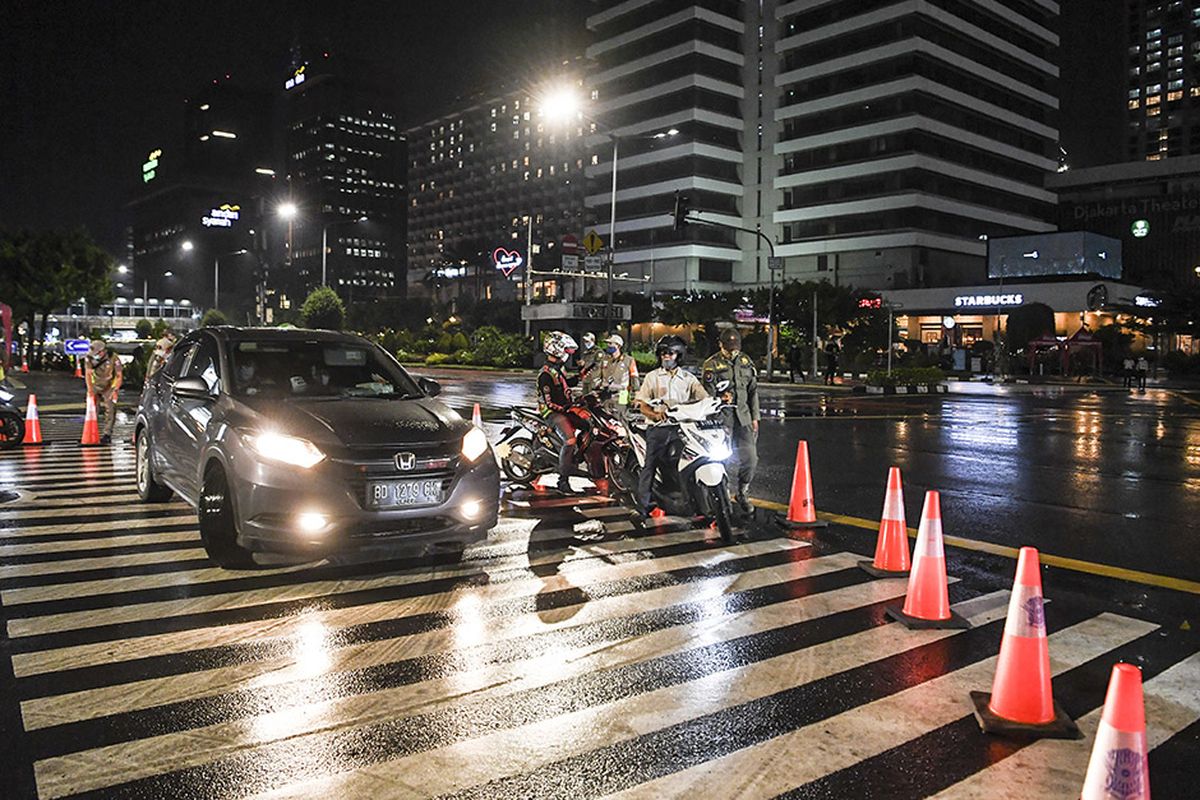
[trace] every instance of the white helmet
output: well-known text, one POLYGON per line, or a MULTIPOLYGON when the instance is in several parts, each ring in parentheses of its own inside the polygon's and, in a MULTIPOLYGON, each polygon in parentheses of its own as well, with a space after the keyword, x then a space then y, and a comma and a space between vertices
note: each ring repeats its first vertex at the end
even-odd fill
POLYGON ((543 343, 543 351, 548 356, 560 359, 564 359, 571 353, 575 352, 578 348, 576 341, 567 333, 559 331, 554 331, 547 334, 543 343))

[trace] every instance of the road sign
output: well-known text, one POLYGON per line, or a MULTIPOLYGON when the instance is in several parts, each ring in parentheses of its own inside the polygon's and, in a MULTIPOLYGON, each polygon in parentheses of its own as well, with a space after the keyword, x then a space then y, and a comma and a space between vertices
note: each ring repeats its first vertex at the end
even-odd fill
POLYGON ((589 255, 584 257, 584 267, 588 269, 600 269, 604 266, 603 256, 599 255, 589 255))
POLYGON ((783 257, 768 257, 768 266, 769 270, 784 270, 784 261, 783 257))
POLYGON ((577 237, 572 234, 567 234, 562 237, 561 244, 561 250, 566 255, 577 255, 579 250, 579 242, 577 237))
POLYGON ((594 255, 600 251, 604 246, 604 242, 594 229, 588 231, 584 238, 583 243, 585 249, 589 255, 594 255))
POLYGON ((562 259, 562 267, 568 269, 574 269, 579 267, 579 259, 578 254, 563 252, 562 259))
POLYGON ((64 354, 69 355, 82 356, 88 354, 90 343, 88 339, 68 339, 63 341, 63 350, 64 354))

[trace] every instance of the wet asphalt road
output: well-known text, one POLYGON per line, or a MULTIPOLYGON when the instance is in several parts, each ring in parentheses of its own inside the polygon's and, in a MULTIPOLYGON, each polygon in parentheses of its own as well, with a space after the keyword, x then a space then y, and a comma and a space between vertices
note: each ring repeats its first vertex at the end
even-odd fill
MULTIPOLYGON (((453 553, 231 572, 212 567, 199 545, 194 514, 178 501, 148 508, 135 502, 127 422, 111 448, 78 450, 79 417, 48 415, 44 425, 52 447, 0 456, 0 489, 18 488, 23 499, 0 506, 0 710, 0 797, 34 797, 641 798, 937 798, 1077 797, 1110 668, 1116 660, 1137 663, 1146 682, 1151 774, 1157 800, 1192 798, 1200 747, 1200 642, 1195 596, 1064 570, 1044 569, 1055 698, 1081 723, 1084 741, 1025 744, 983 736, 971 715, 967 691, 989 688, 1006 612, 1013 561, 956 547, 948 552, 951 603, 976 626, 969 631, 910 631, 888 621, 883 609, 903 599, 904 580, 872 580, 855 565, 874 533, 840 523, 797 541, 768 526, 751 529, 751 540, 731 547, 680 519, 643 527, 603 499, 514 498, 487 542, 453 553)), ((905 468, 908 523, 915 527, 924 486, 942 489, 947 534, 992 541, 961 512, 1001 502, 984 491, 993 472, 1019 470, 1026 461, 1013 447, 976 452, 993 438, 1058 442, 1070 455, 1034 447, 1035 476, 1019 483, 994 528, 995 542, 1040 544, 1049 552, 1087 557, 1075 519, 1111 519, 1119 482, 1083 468, 1085 447, 1110 447, 1073 432, 1076 419, 1124 438, 1127 453, 1148 429, 1160 458, 1174 451, 1175 467, 1158 471, 1152 458, 1123 463, 1116 472, 1181 484, 1177 501, 1164 489, 1149 512, 1192 537, 1194 466, 1185 466, 1196 406, 1163 393, 1130 400, 1115 395, 913 400, 830 398, 770 389, 762 440, 767 465, 755 495, 785 502, 797 438, 811 442, 818 509, 865 518, 878 517, 887 465, 905 468), (1079 473, 1069 494, 1045 484, 1079 473)), ((465 413, 479 399, 493 418, 529 398, 529 376, 440 374, 448 401, 465 413)), ((1150 535, 1164 547, 1171 533, 1160 523, 1150 535)))

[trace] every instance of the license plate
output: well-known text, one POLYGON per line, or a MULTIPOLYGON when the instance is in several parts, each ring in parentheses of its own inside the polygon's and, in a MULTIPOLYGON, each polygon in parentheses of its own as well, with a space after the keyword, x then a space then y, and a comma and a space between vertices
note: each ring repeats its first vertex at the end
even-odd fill
POLYGON ((441 504, 443 498, 440 478, 421 480, 382 481, 368 483, 366 491, 366 500, 368 508, 416 507, 441 504))

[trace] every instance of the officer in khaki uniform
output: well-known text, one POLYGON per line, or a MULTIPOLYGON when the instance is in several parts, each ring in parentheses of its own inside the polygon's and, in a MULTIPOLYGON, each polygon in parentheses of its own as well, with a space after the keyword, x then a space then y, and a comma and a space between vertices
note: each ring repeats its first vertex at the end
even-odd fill
POLYGON ((613 333, 605 341, 604 355, 600 357, 596 371, 595 385, 599 389, 609 389, 616 393, 604 400, 604 408, 620 418, 624 418, 631 401, 640 386, 640 381, 636 363, 632 357, 623 352, 624 341, 622 337, 613 333))
POLYGON ((757 368, 751 358, 740 351, 741 336, 737 328, 726 328, 720 335, 720 351, 707 359, 702 366, 703 384, 708 392, 735 406, 727 412, 727 425, 730 430, 737 466, 737 489, 736 500, 743 512, 752 514, 753 508, 749 500, 749 488, 755 475, 758 460, 757 438, 761 416, 757 391, 757 368), (724 393, 718 392, 716 386, 724 381, 729 381, 729 387, 724 393))
POLYGON ((101 444, 109 444, 114 429, 116 405, 121 384, 123 380, 123 368, 117 354, 107 350, 106 343, 99 338, 91 341, 86 362, 86 381, 87 391, 97 396, 97 405, 103 409, 103 421, 100 440, 101 444))

